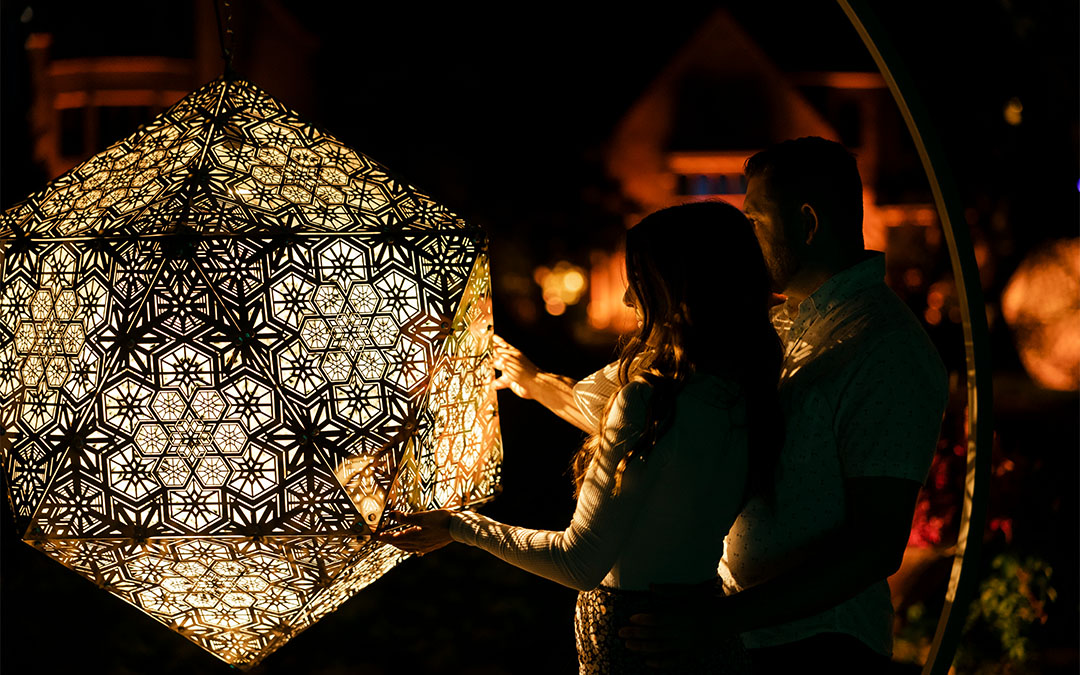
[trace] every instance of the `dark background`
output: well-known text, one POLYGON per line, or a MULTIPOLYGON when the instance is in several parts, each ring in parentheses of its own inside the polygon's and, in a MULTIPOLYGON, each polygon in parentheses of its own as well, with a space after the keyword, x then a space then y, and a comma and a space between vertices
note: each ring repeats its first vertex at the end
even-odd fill
MULTIPOLYGON (((660 3, 630 10, 622 3, 546 3, 467 6, 405 3, 375 8, 364 3, 287 1, 282 6, 318 41, 308 79, 294 85, 310 99, 298 112, 348 145, 382 162, 491 235, 497 331, 545 368, 580 377, 606 362, 615 340, 605 344, 575 344, 568 317, 546 316, 529 325, 514 323, 497 293, 500 266, 587 258, 588 249, 612 245, 623 229, 602 164, 604 146, 621 115, 713 10, 724 5, 783 70, 873 69, 872 62, 837 5, 830 3, 660 3)), ((946 3, 918 0, 878 8, 926 103, 968 208, 974 209, 973 235, 990 240, 997 272, 985 290, 992 303, 1023 254, 1045 241, 1078 235, 1077 10, 1075 3, 1016 1, 946 3), (1002 123, 1002 105, 1014 95, 1024 101, 1024 123, 1016 128, 1002 123), (1005 213, 1006 227, 994 227, 996 213, 1005 213)), ((572 633, 573 591, 518 571, 468 547, 457 545, 401 565, 269 657, 257 673, 572 672, 575 661, 572 633)), ((188 641, 19 542, 8 511, 0 524, 0 665, 4 672, 223 673, 230 669, 188 641)), ((2 2, 2 117, 0 121, 0 206, 6 209, 48 180, 33 163, 26 115, 32 93, 22 46, 29 32, 52 32, 54 57, 138 54, 191 56, 192 10, 187 2, 31 3, 33 17, 25 22, 27 2, 2 2)), ((1000 376, 998 433, 1041 469, 1028 475, 1026 488, 1057 504, 1039 515, 1024 544, 1055 562, 1059 600, 1048 644, 1075 650, 1077 618, 1077 402, 1074 395, 1032 395, 1030 387, 1009 385, 1024 378, 1009 332, 999 324, 993 333, 995 373, 1000 376)), ((503 495, 484 510, 494 518, 532 527, 563 529, 574 506, 566 466, 582 436, 530 402, 500 394, 505 459, 503 495)), ((933 335, 951 368, 962 368, 962 336, 956 326, 933 335)), ((236 42, 253 39, 237 21, 236 42)), ((249 22, 260 3, 248 2, 244 14, 249 22)))

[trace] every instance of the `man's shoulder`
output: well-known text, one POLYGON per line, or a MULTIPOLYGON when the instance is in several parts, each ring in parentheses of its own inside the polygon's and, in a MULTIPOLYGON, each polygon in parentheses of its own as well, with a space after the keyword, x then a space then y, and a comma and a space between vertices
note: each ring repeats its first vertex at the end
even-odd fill
POLYGON ((794 375, 808 385, 839 395, 853 379, 887 380, 891 377, 915 377, 925 380, 929 386, 944 387, 945 369, 937 349, 917 318, 898 296, 883 283, 870 286, 838 307, 807 335, 811 342, 805 346, 809 356, 794 375))
POLYGON ((867 335, 866 349, 879 350, 895 355, 896 358, 921 356, 937 364, 941 364, 940 356, 936 347, 922 324, 909 307, 887 286, 881 284, 882 289, 877 289, 872 299, 877 309, 873 313, 874 320, 867 335))
MULTIPOLYGON (((868 287, 836 310, 830 331, 836 338, 855 343, 862 353, 879 349, 889 351, 896 350, 909 353, 913 348, 936 356, 937 350, 921 323, 912 311, 897 294, 883 282, 868 287)), ((830 337, 823 335, 824 340, 830 337)))
POLYGON ((872 392, 875 397, 902 396, 901 392, 919 391, 921 400, 928 405, 944 405, 948 388, 947 372, 937 348, 921 323, 903 301, 888 287, 881 283, 881 288, 876 288, 865 298, 873 303, 873 309, 868 311, 871 317, 860 340, 844 365, 845 372, 837 392, 841 401, 861 398, 872 392))

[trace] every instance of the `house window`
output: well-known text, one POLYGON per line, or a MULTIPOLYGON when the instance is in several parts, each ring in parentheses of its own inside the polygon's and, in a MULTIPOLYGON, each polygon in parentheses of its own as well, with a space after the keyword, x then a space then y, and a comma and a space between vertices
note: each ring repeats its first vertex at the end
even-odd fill
POLYGON ((98 110, 98 149, 106 147, 131 134, 132 130, 150 121, 153 116, 150 106, 100 106, 98 110))
POLYGON ((60 110, 60 155, 66 157, 82 157, 87 152, 86 125, 86 109, 81 107, 65 108, 60 110))
POLYGON ((717 173, 713 174, 681 174, 677 174, 677 191, 680 196, 699 196, 745 194, 746 189, 746 179, 742 173, 724 174, 717 173))

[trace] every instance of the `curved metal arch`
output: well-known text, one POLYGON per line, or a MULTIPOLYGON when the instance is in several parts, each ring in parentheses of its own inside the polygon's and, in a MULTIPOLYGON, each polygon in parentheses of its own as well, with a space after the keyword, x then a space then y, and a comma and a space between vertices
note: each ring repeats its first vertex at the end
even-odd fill
POLYGON ((913 82, 888 37, 888 33, 866 0, 838 0, 839 4, 874 59, 898 106, 916 147, 929 182, 947 243, 960 303, 966 355, 968 440, 964 499, 955 556, 943 609, 922 675, 944 675, 951 666, 966 615, 966 609, 976 590, 989 487, 992 434, 992 372, 989 349, 989 336, 978 269, 964 218, 961 200, 942 148, 913 82))

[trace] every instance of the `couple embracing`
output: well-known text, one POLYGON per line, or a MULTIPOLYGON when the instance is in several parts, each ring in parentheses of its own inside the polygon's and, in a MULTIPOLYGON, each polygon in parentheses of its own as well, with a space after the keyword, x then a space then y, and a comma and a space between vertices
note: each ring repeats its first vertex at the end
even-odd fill
POLYGON ((626 233, 626 303, 638 313, 639 329, 626 343, 617 362, 580 381, 538 370, 522 353, 496 337, 497 384, 541 403, 591 435, 574 459, 577 503, 570 526, 559 532, 513 527, 472 512, 433 511, 396 517, 410 526, 383 539, 407 551, 425 553, 455 541, 481 548, 511 564, 579 590, 574 625, 581 673, 789 673, 811 669, 834 673, 884 673, 890 666, 892 611, 886 578, 900 566, 919 489, 930 467, 948 392, 940 358, 918 321, 884 282, 884 255, 863 250, 862 187, 854 157, 837 143, 813 137, 776 144, 746 161, 747 190, 743 211, 721 201, 690 203, 652 213, 626 233))

